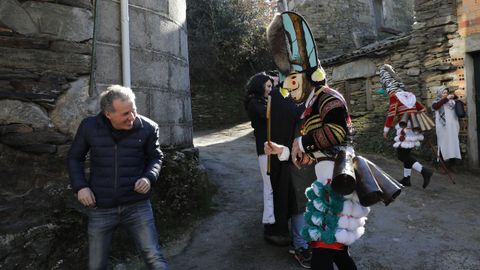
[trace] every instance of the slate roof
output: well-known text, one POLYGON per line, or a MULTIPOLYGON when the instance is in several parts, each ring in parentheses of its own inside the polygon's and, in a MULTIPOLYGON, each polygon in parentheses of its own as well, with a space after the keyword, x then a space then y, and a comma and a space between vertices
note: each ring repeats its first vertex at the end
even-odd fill
POLYGON ((393 36, 367 45, 356 50, 351 51, 344 54, 339 55, 335 56, 329 58, 321 59, 322 66, 329 66, 341 63, 350 61, 357 58, 367 55, 381 55, 389 51, 387 50, 394 47, 399 45, 408 44, 412 34, 405 34, 398 36, 393 36))

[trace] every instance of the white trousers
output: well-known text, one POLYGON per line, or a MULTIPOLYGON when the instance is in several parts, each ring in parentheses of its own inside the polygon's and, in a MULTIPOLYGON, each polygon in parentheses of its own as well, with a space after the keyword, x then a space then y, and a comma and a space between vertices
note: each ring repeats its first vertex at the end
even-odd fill
POLYGON ((264 207, 262 220, 263 224, 274 224, 275 222, 274 210, 273 197, 273 190, 271 184, 270 177, 267 173, 267 156, 265 155, 258 156, 258 160, 263 181, 263 203, 264 207))

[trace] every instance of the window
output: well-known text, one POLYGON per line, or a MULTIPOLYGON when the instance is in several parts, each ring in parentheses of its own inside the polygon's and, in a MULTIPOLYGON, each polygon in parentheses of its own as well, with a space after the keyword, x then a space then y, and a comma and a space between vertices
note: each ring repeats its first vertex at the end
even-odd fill
POLYGON ((387 27, 385 22, 386 20, 385 16, 385 12, 384 1, 382 0, 373 0, 373 9, 376 27, 378 31, 379 32, 383 32, 385 33, 397 35, 401 33, 401 31, 387 27))
POLYGON ((385 18, 384 19, 383 4, 383 0, 373 0, 374 13, 375 21, 377 28, 380 28, 384 26, 385 18))

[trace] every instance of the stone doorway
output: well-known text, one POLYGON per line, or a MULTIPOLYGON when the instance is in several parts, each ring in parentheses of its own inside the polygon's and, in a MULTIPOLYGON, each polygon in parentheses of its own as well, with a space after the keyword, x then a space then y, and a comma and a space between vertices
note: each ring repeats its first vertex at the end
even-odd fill
POLYGON ((480 168, 479 155, 480 143, 479 145, 480 136, 477 131, 478 127, 480 127, 480 52, 479 48, 475 48, 475 50, 467 51, 465 54, 464 70, 465 74, 465 87, 467 95, 468 131, 468 142, 467 146, 469 150, 468 153, 468 166, 472 168, 480 168))
MULTIPOLYGON (((475 91, 474 94, 475 98, 476 116, 476 128, 473 130, 478 130, 478 127, 480 127, 480 52, 476 51, 473 55, 472 53, 473 60, 474 82, 474 87, 475 91)), ((477 135, 477 149, 480 154, 480 144, 478 144, 480 140, 480 133, 476 131, 477 135)))
POLYGON ((365 115, 369 111, 373 110, 371 87, 372 89, 370 78, 363 78, 348 79, 343 81, 332 83, 330 86, 341 93, 344 97, 347 102, 351 114, 360 115, 365 115))

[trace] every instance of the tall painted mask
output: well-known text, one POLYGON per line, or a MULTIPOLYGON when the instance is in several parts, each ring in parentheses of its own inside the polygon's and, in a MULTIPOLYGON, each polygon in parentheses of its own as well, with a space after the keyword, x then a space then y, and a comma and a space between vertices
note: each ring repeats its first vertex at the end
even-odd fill
POLYGON ((309 27, 305 20, 298 14, 293 12, 285 12, 275 15, 267 30, 267 37, 273 56, 274 61, 280 73, 280 81, 283 81, 282 95, 290 94, 293 100, 298 103, 305 101, 308 97, 313 88, 325 84, 325 72, 321 67, 317 55, 316 46, 313 36, 309 27))
POLYGON ((388 64, 383 64, 380 69, 380 82, 382 85, 383 89, 385 89, 389 95, 394 94, 398 92, 401 92, 406 91, 406 87, 395 72, 392 66, 388 64))

